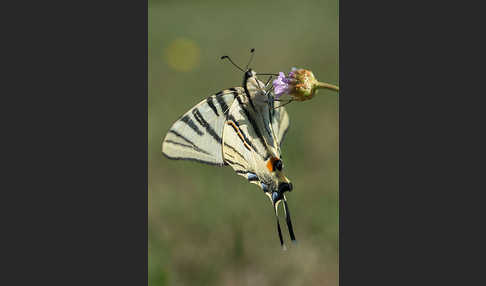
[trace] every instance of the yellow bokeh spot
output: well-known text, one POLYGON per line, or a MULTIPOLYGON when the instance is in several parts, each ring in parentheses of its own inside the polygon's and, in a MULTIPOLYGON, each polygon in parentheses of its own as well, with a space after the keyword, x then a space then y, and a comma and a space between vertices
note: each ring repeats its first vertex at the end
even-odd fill
POLYGON ((196 43, 190 39, 184 38, 179 38, 172 41, 167 48, 165 52, 165 56, 170 67, 174 69, 174 70, 186 72, 195 69, 199 65, 200 57, 200 50, 196 43))

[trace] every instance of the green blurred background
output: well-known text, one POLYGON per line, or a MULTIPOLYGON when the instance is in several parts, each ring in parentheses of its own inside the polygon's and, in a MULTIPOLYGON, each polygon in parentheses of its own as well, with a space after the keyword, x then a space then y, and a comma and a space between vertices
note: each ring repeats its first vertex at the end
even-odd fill
POLYGON ((292 66, 311 69, 320 81, 338 84, 339 41, 338 0, 320 1, 161 1, 149 0, 149 19, 149 139, 149 285, 338 285, 338 196, 339 156, 338 95, 330 91, 320 91, 312 101, 287 105, 292 123, 282 148, 285 173, 294 185, 294 192, 287 194, 298 244, 290 245, 285 222, 281 220, 288 251, 284 252, 280 248, 271 203, 258 187, 237 176, 230 167, 220 168, 188 161, 172 161, 161 155, 161 142, 173 122, 181 115, 201 100, 222 89, 241 85, 243 74, 228 63, 218 59, 223 55, 229 55, 243 67, 248 60, 250 47, 257 49, 251 67, 258 72, 288 72, 292 66))

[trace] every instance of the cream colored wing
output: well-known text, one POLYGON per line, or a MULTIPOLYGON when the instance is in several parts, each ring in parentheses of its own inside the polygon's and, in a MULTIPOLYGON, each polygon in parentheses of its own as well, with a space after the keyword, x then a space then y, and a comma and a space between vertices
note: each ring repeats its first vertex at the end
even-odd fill
POLYGON ((223 130, 223 154, 225 162, 231 166, 235 171, 238 174, 257 184, 260 184, 256 175, 259 169, 270 156, 262 138, 261 133, 254 119, 248 110, 249 107, 243 95, 238 95, 237 99, 230 108, 225 126, 223 130))
POLYGON ((208 164, 221 166, 225 164, 223 159, 222 150, 222 142, 223 130, 229 110, 232 105, 237 94, 244 92, 242 88, 231 88, 233 89, 224 90, 202 101, 186 113, 172 125, 164 139, 162 146, 162 151, 165 156, 171 159, 191 160, 208 164))

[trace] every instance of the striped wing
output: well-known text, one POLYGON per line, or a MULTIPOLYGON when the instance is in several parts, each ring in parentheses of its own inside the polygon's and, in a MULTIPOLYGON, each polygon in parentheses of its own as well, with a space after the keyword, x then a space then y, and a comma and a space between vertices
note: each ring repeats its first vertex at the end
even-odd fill
POLYGON ((245 177, 251 182, 259 184, 258 177, 255 176, 259 161, 260 162, 264 162, 264 157, 268 156, 266 149, 257 138, 254 125, 249 121, 247 115, 236 100, 230 110, 226 124, 223 130, 223 151, 225 162, 231 166, 237 174, 245 177))
POLYGON ((256 174, 261 178, 266 176, 267 168, 266 164, 270 157, 274 156, 280 158, 280 142, 289 126, 289 118, 287 112, 282 108, 271 110, 268 104, 260 105, 256 104, 257 113, 251 112, 251 108, 246 102, 247 99, 240 93, 229 110, 227 121, 223 131, 223 153, 225 161, 234 169, 236 173, 245 177, 251 182, 259 184, 256 174), (278 139, 277 143, 273 138, 278 139))
POLYGON ((162 144, 162 151, 165 156, 171 159, 191 160, 208 164, 221 166, 225 164, 223 159, 222 150, 222 142, 223 130, 229 109, 232 105, 236 95, 245 91, 241 88, 232 88, 213 95, 202 101, 183 115, 180 119, 175 122, 169 130, 162 144))

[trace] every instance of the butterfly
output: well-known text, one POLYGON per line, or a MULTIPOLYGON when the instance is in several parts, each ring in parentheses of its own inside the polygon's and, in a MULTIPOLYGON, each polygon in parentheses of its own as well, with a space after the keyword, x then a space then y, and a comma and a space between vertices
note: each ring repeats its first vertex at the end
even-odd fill
POLYGON ((282 236, 278 215, 278 205, 283 202, 287 226, 291 240, 296 241, 290 216, 289 208, 285 193, 292 191, 293 185, 283 172, 283 165, 281 153, 281 146, 289 127, 289 117, 284 107, 280 106, 279 102, 274 100, 271 90, 267 88, 270 80, 265 84, 257 78, 257 73, 251 69, 244 70, 240 68, 244 73, 242 86, 225 89, 205 99, 181 116, 170 128, 162 143, 162 152, 167 158, 177 160, 189 160, 219 166, 229 165, 236 173, 262 189, 263 193, 269 197, 275 213, 279 238, 282 248, 286 249, 282 236))

